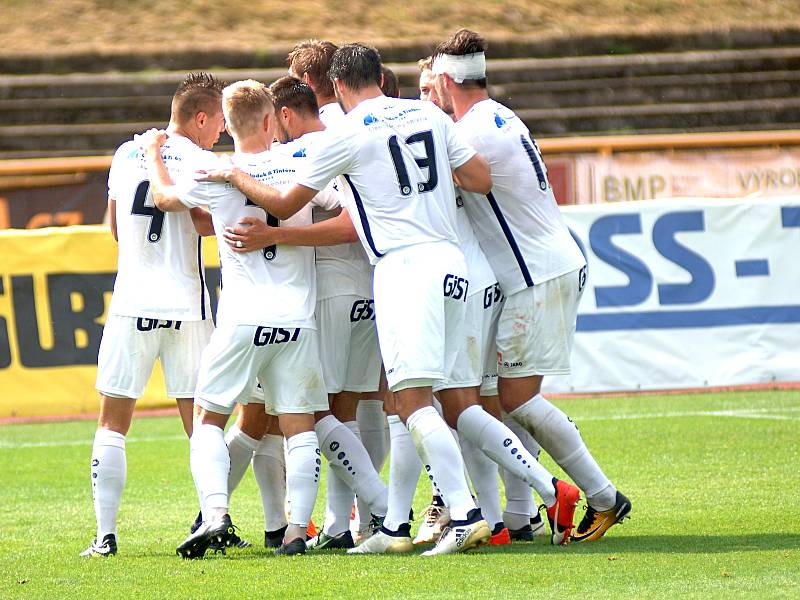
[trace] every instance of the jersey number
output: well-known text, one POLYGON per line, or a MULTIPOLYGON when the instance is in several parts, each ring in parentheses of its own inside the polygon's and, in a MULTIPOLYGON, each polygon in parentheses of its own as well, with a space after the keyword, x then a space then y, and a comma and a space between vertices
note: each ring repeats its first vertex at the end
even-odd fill
POLYGON ((150 224, 147 235, 148 242, 157 243, 161 239, 164 217, 164 212, 154 206, 146 206, 146 200, 151 197, 149 191, 150 185, 149 180, 143 180, 137 187, 134 197, 131 214, 136 215, 145 216, 150 218, 150 224))
MULTIPOLYGON (((416 183, 417 191, 421 193, 431 191, 438 185, 438 176, 435 158, 434 141, 432 131, 424 131, 412 135, 405 139, 405 144, 409 145, 422 142, 425 150, 425 157, 414 159, 420 169, 428 168, 428 181, 416 183)), ((402 155, 400 144, 396 135, 392 135, 388 141, 389 150, 397 175, 400 191, 403 196, 409 196, 412 192, 412 186, 407 168, 402 155)))
POLYGON ((545 169, 542 161, 540 157, 540 153, 535 141, 531 142, 524 135, 520 135, 520 139, 523 147, 527 154, 531 163, 535 170, 540 188, 544 192, 548 186, 545 169))
MULTIPOLYGON (((272 261, 276 257, 277 251, 277 245, 272 245, 263 249, 264 258, 268 261, 272 261)), ((279 227, 279 219, 270 214, 265 211, 266 219, 266 223, 270 226, 275 227, 279 227)), ((258 207, 258 205, 253 202, 248 198, 246 198, 245 206, 254 206, 258 207)))

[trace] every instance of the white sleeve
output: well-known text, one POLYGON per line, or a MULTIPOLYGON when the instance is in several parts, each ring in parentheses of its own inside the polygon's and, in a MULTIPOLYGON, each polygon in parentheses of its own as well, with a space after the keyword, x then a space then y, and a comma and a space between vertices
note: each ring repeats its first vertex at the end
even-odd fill
POLYGON ((312 199, 311 203, 327 211, 333 210, 340 207, 342 204, 341 193, 337 186, 342 184, 337 179, 334 179, 312 199))
POLYGON ((192 178, 184 178, 175 184, 177 195, 182 204, 190 208, 202 206, 209 206, 217 199, 227 194, 226 185, 229 184, 210 182, 200 182, 196 181, 192 178))
POLYGON ((442 113, 443 118, 442 122, 445 129, 445 136, 447 147, 448 157, 451 169, 454 170, 461 166, 477 154, 477 151, 464 139, 451 119, 442 113))
POLYGON ((128 160, 128 155, 131 150, 130 142, 127 142, 119 147, 115 153, 110 166, 108 181, 108 197, 116 200, 120 194, 118 189, 121 184, 122 174, 125 170, 125 164, 128 160))
POLYGON ((334 178, 348 171, 354 158, 351 148, 350 141, 351 135, 343 128, 336 127, 336 129, 326 130, 319 143, 310 154, 306 165, 300 173, 296 183, 312 189, 321 190, 334 178))

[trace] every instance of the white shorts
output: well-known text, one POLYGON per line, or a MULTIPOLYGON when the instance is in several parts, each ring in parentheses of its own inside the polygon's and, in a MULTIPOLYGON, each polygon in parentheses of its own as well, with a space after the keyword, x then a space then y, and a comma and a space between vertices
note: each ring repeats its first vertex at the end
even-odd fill
POLYGON ((499 320, 497 338, 498 376, 511 378, 537 375, 562 375, 570 373, 570 354, 576 326, 577 311, 586 281, 586 267, 569 273, 518 292, 506 298, 499 320))
POLYGON ((505 302, 505 298, 499 284, 485 288, 483 296, 483 340, 482 344, 484 365, 483 376, 480 391, 480 396, 492 396, 498 394, 498 371, 497 348, 496 342, 499 319, 505 302))
POLYGON ((504 298, 499 287, 495 284, 467 298, 464 328, 466 339, 466 345, 458 354, 451 377, 437 382, 433 386, 434 391, 445 389, 460 388, 481 386, 481 394, 486 396, 497 394, 497 354, 495 342, 497 323, 504 298))
POLYGON ((167 396, 174 398, 192 398, 196 386, 201 355, 209 340, 214 327, 211 319, 200 321, 176 321, 109 315, 105 324, 99 351, 96 388, 100 393, 111 396, 137 399, 143 394, 156 360, 160 359, 165 380, 167 396))
POLYGON ((413 388, 451 377, 458 354, 465 351, 466 337, 464 327, 468 289, 467 270, 463 255, 457 246, 447 241, 414 245, 389 252, 376 265, 374 273, 374 289, 377 327, 381 354, 384 362, 388 385, 394 392, 404 381, 415 380, 413 388))
POLYGON ((319 363, 317 334, 316 330, 303 328, 278 328, 247 325, 223 325, 215 330, 201 360, 200 374, 195 395, 195 403, 210 411, 222 414, 231 414, 236 403, 247 404, 253 395, 256 377, 263 388, 265 410, 273 414, 294 413, 310 414, 314 412, 328 410, 327 396, 324 389, 321 367, 319 363))
POLYGON ((317 302, 316 315, 320 336, 320 356, 326 388, 329 395, 343 391, 356 392, 376 392, 379 386, 381 363, 375 319, 373 300, 355 295, 345 295, 328 298, 317 302))

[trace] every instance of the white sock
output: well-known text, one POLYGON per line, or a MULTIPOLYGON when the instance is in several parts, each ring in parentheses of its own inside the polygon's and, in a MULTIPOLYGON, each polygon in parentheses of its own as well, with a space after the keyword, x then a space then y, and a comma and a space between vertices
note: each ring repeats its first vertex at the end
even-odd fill
POLYGON ((228 476, 230 469, 230 457, 224 438, 224 430, 214 425, 197 423, 194 428, 193 434, 190 440, 190 462, 192 473, 197 486, 203 493, 204 518, 207 519, 227 513, 228 505, 228 476))
POLYGON ((432 406, 427 406, 417 410, 408 417, 406 424, 427 471, 430 466, 436 486, 441 492, 444 500, 448 506, 453 520, 465 520, 470 510, 475 509, 475 504, 464 476, 464 465, 458 446, 450 433, 447 425, 432 406))
MULTIPOLYGON (((381 516, 386 514, 388 499, 388 489, 375 469, 363 445, 350 427, 343 425, 334 415, 328 415, 319 421, 315 427, 320 443, 320 447, 330 466, 349 487, 356 494, 368 504, 372 513, 381 516)), ((356 429, 357 423, 353 422, 352 427, 356 429)), ((347 518, 349 524, 349 506, 347 518)))
POLYGON ((500 503, 498 480, 498 465, 467 438, 461 437, 460 445, 465 464, 482 513, 492 530, 502 519, 500 503))
POLYGON ((513 529, 519 529, 529 524, 532 515, 531 508, 533 501, 531 488, 525 481, 506 470, 501 468, 500 472, 504 485, 506 502, 503 514, 503 521, 508 528, 513 529))
MULTIPOLYGON (((357 411, 357 418, 360 434, 360 438, 371 460, 376 472, 380 473, 386 461, 389 450, 389 439, 387 435, 388 426, 386 414, 383 409, 383 400, 359 400, 357 411)), ((359 523, 359 529, 364 529, 370 521, 370 509, 368 505, 362 498, 357 497, 357 508, 359 523)))
POLYGON ((279 435, 266 434, 262 439, 255 450, 252 461, 254 474, 258 484, 261 494, 264 515, 265 531, 275 531, 287 525, 285 508, 286 500, 286 466, 283 437, 279 435))
POLYGON ((360 434, 360 438, 369 456, 376 471, 380 472, 384 465, 389 451, 386 435, 387 419, 383 406, 383 400, 362 400, 358 402, 357 413, 357 418, 360 434))
MULTIPOLYGON (((520 509, 519 515, 527 514, 532 517, 538 514, 538 506, 526 482, 508 471, 501 469, 501 474, 507 494, 506 512, 515 513, 520 509), (508 495, 509 486, 512 490, 513 500, 509 500, 508 495), (526 501, 529 506, 526 510, 521 504, 526 501), (509 508, 509 501, 513 508, 509 508)), ((542 448, 525 428, 506 412, 502 412, 502 422, 519 438, 523 445, 538 462, 542 448)))
POLYGON ((608 510, 614 506, 616 495, 616 489, 602 471, 592 456, 582 439, 576 425, 560 410, 542 396, 538 394, 509 414, 526 428, 541 446, 553 459, 575 482, 584 492, 590 505, 598 511, 608 510))
POLYGON ((286 463, 288 496, 291 508, 290 525, 297 525, 301 527, 307 527, 316 501, 320 471, 319 450, 317 435, 312 431, 297 434, 287 439, 287 459, 286 463))
POLYGON ((245 474, 253 456, 253 453, 258 445, 258 441, 241 431, 235 424, 228 431, 225 436, 225 440, 230 456, 230 471, 228 481, 228 494, 231 495, 238 486, 245 474))
POLYGON ((391 448, 390 453, 389 492, 388 510, 384 522, 384 527, 392 531, 397 531, 399 526, 408 522, 413 499, 422 469, 422 465, 410 434, 408 430, 397 415, 389 415, 387 419, 389 424, 391 448))
POLYGON ((106 429, 97 429, 93 445, 91 464, 91 477, 94 507, 96 515, 96 531, 97 543, 102 543, 103 537, 107 534, 117 534, 117 517, 126 480, 126 463, 125 438, 123 434, 106 429))
POLYGON ((555 491, 552 481, 553 477, 524 447, 517 436, 506 426, 488 413, 480 406, 474 405, 463 411, 459 417, 457 424, 460 433, 475 444, 506 470, 510 471, 536 489, 547 506, 551 506, 555 501, 555 491))

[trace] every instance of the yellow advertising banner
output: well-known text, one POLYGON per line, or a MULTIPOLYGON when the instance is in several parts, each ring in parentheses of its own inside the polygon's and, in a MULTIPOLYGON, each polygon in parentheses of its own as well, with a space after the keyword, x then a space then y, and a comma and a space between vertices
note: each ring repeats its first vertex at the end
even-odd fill
MULTIPOLYGON (((116 274, 117 245, 106 226, 74 226, 70 227, 0 231, 0 418, 57 415, 94 414, 98 409, 98 395, 94 388, 97 355, 116 274)), ((203 251, 210 288, 213 309, 216 303, 219 275, 216 239, 203 238, 203 251)), ((157 367, 138 406, 151 408, 171 405, 173 401, 166 398, 161 370, 157 367)))

